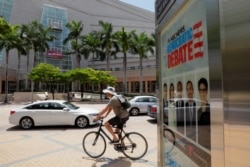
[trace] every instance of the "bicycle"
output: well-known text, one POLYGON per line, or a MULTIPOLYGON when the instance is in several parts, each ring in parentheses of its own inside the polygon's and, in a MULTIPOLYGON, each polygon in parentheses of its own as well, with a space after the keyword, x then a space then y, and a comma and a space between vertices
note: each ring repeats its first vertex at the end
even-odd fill
MULTIPOLYGON (((125 132, 124 127, 123 127, 118 135, 119 139, 119 142, 114 144, 114 148, 116 151, 121 152, 127 157, 133 160, 136 160, 142 158, 146 153, 148 149, 148 145, 147 141, 144 136, 137 132, 125 132)), ((111 142, 112 140, 108 135, 102 128, 104 126, 103 123, 103 118, 99 118, 100 123, 97 131, 92 131, 87 133, 84 137, 82 143, 83 149, 84 151, 89 157, 94 158, 98 158, 102 156, 105 153, 107 145, 104 136, 111 142)))
POLYGON ((165 150, 165 152, 168 153, 172 151, 175 145, 175 136, 174 132, 170 129, 168 128, 164 128, 164 132, 163 134, 165 141, 165 147, 166 145, 165 150))

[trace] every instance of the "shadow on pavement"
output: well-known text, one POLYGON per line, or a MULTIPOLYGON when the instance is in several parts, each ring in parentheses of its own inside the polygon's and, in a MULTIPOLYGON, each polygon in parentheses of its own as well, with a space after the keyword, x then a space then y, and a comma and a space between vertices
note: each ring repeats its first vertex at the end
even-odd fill
POLYGON ((79 128, 75 126, 37 126, 30 129, 23 129, 19 126, 14 126, 7 129, 5 130, 8 131, 39 131, 44 130, 46 131, 51 130, 51 131, 55 130, 59 130, 63 131, 75 129, 73 130, 79 130, 90 129, 97 128, 98 127, 98 123, 97 125, 92 125, 85 128, 79 128))
POLYGON ((148 119, 147 121, 152 124, 157 124, 157 119, 148 119))
MULTIPOLYGON (((119 157, 115 159, 107 158, 101 158, 93 159, 88 157, 84 157, 82 158, 88 160, 92 160, 94 161, 92 165, 90 166, 93 167, 119 167, 117 166, 124 167, 131 167, 134 161, 131 160, 131 159, 124 157, 119 157)), ((145 162, 146 160, 139 159, 141 160, 136 160, 136 162, 146 163, 145 162)))
POLYGON ((94 163, 90 166, 93 167, 115 167, 119 166, 124 167, 131 167, 132 165, 132 161, 130 159, 123 157, 119 157, 115 159, 107 158, 99 158, 95 159, 87 157, 83 157, 83 159, 90 160, 94 161, 92 162, 94 163))

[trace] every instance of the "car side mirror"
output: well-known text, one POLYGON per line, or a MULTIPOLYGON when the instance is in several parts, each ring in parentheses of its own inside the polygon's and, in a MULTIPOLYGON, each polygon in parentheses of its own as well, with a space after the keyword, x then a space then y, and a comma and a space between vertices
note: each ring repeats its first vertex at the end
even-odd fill
POLYGON ((64 111, 68 112, 70 110, 67 108, 63 108, 63 112, 64 111))

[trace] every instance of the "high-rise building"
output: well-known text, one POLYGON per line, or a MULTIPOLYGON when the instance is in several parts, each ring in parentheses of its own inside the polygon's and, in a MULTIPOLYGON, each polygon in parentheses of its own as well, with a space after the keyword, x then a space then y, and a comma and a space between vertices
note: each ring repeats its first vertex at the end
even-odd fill
MULTIPOLYGON (((155 17, 154 13, 125 3, 118 0, 0 0, 0 15, 13 25, 27 24, 35 20, 40 22, 45 26, 52 26, 52 34, 57 37, 54 41, 49 43, 50 49, 46 54, 37 54, 34 60, 34 57, 33 51, 29 58, 30 63, 27 72, 27 56, 21 56, 21 67, 20 74, 22 81, 26 78, 32 67, 41 62, 49 63, 60 68, 63 72, 77 67, 76 55, 68 55, 62 54, 71 46, 67 44, 63 45, 63 41, 67 36, 69 32, 65 25, 68 22, 73 20, 82 21, 84 26, 83 30, 83 34, 87 34, 93 30, 100 30, 99 21, 112 23, 114 32, 120 30, 124 26, 126 31, 136 30, 137 33, 145 32, 150 36, 155 30, 155 17)), ((127 66, 127 84, 129 93, 139 93, 140 72, 139 65, 139 57, 135 55, 128 55, 127 66)), ((155 72, 156 66, 155 55, 149 55, 147 59, 143 59, 143 93, 151 94, 155 92, 155 72)), ((123 73, 122 54, 118 53, 117 59, 113 58, 110 62, 110 69, 113 75, 117 77, 117 91, 123 91, 123 73)), ((11 50, 9 58, 9 75, 8 79, 9 83, 9 92, 14 92, 16 87, 17 59, 17 54, 15 50, 11 50)), ((91 57, 86 61, 83 57, 80 63, 80 67, 90 67, 101 70, 106 69, 106 61, 95 61, 94 64, 91 57)), ((4 52, 0 52, 0 93, 4 93, 5 71, 6 58, 4 52)))

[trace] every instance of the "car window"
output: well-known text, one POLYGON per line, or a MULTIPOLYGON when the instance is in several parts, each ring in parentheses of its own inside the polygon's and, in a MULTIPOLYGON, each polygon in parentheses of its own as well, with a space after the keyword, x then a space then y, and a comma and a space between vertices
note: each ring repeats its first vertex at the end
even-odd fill
POLYGON ((61 110, 65 107, 59 103, 50 103, 50 109, 61 110))
POLYGON ((137 101, 135 102, 143 102, 143 98, 139 98, 135 100, 137 101))
POLYGON ((156 98, 149 98, 149 101, 152 102, 156 102, 156 98))
POLYGON ((79 107, 69 102, 64 102, 63 104, 69 108, 74 110, 79 108, 79 107))
MULTIPOLYGON (((129 100, 133 100, 137 97, 133 97, 129 100)), ((136 100, 135 99, 135 101, 136 101, 136 100)))
POLYGON ((143 102, 150 102, 150 98, 147 97, 143 99, 143 102))
POLYGON ((141 98, 139 98, 135 101, 140 102, 149 102, 149 98, 145 97, 141 98))
POLYGON ((37 103, 39 104, 34 104, 27 107, 25 108, 28 109, 49 109, 49 103, 37 103))

